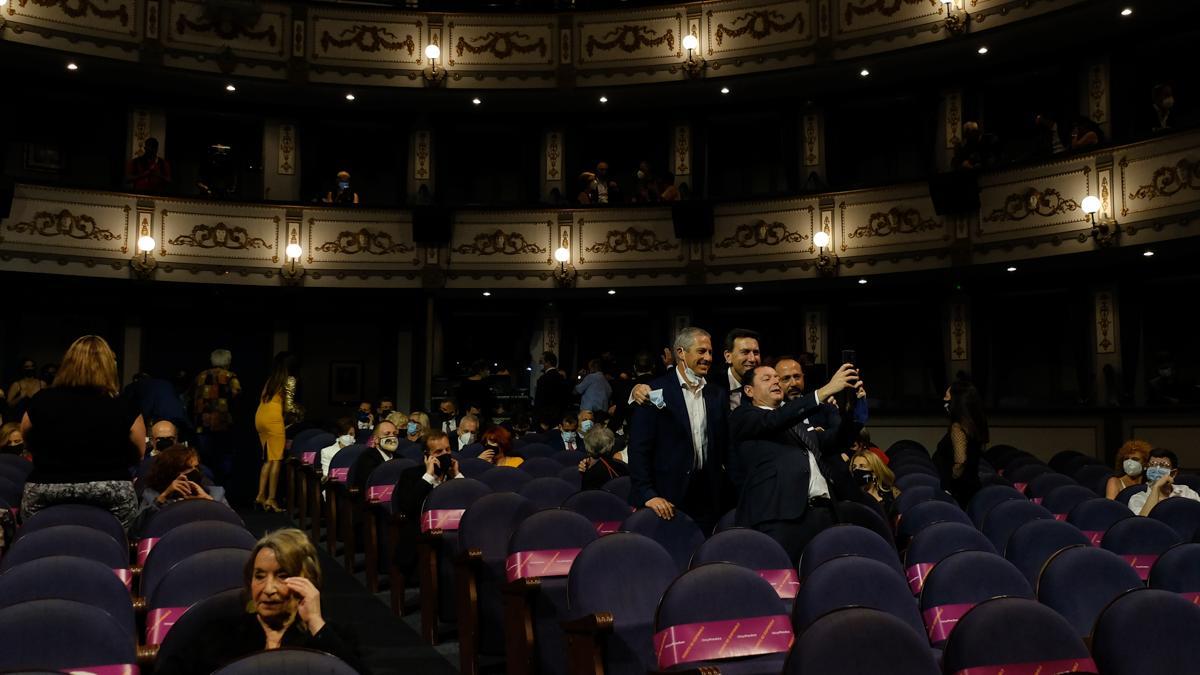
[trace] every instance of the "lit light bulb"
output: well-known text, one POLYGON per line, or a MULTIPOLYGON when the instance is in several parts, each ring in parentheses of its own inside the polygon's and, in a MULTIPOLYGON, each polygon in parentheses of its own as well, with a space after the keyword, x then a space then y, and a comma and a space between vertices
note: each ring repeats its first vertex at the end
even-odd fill
MULTIPOLYGON (((1120 14, 1124 17, 1132 16, 1133 12, 1133 9, 1127 7, 1122 10, 1120 14)), ((0 1, 0 6, 2 6, 4 2, 0 1)))
POLYGON ((864 278, 860 278, 858 281, 858 284, 863 285, 867 284, 868 280, 864 278))
MULTIPOLYGON (((74 71, 78 70, 78 65, 73 62, 71 62, 66 65, 67 70, 74 71)), ((0 4, 1 7, 4 4, 0 4)))
POLYGON ((351 102, 356 100, 355 94, 349 93, 345 96, 346 101, 351 101, 351 102))
POLYGON ((225 88, 227 92, 236 92, 236 86, 232 84, 227 84, 225 88))
POLYGON ((727 87, 723 87, 720 91, 721 94, 729 94, 731 90, 727 87))
POLYGON ((985 55, 989 52, 989 48, 986 46, 982 46, 978 48, 977 53, 981 55, 985 55))
POLYGON ((826 248, 829 244, 830 238, 828 233, 824 231, 818 231, 813 237, 814 244, 819 248, 826 248))
POLYGON ((860 71, 860 77, 866 78, 870 75, 870 71, 865 68, 860 71))
POLYGON ((735 285, 734 289, 736 292, 740 292, 744 290, 744 287, 740 285, 736 286, 735 285))
POLYGON ((300 258, 302 254, 302 249, 300 245, 294 242, 287 245, 285 252, 288 259, 292 260, 300 258))
POLYGON ((698 39, 695 35, 689 34, 683 37, 682 46, 689 51, 695 51, 698 47, 698 39))
POLYGON ((1083 199, 1081 206, 1085 214, 1091 215, 1100 211, 1101 206, 1101 202, 1099 198, 1095 196, 1089 195, 1083 199))
POLYGON ((570 256, 569 248, 564 247, 560 247, 555 250, 554 254, 554 258, 557 262, 564 263, 568 261, 570 256))
POLYGON ((429 44, 425 49, 425 56, 432 60, 437 60, 440 56, 440 47, 436 44, 429 44))
POLYGON ((475 105, 479 105, 483 102, 480 98, 476 97, 472 99, 472 103, 475 105))
POLYGON ((600 103, 604 104, 608 102, 608 98, 606 96, 602 96, 598 99, 600 103))
POLYGON ((481 294, 485 297, 489 297, 491 296, 491 292, 487 291, 485 291, 481 294))
POLYGON ((611 296, 616 294, 616 291, 611 289, 607 291, 607 294, 611 296))
POLYGON ((154 238, 148 234, 146 235, 142 235, 138 240, 137 244, 139 252, 147 253, 153 250, 156 246, 156 242, 154 238))

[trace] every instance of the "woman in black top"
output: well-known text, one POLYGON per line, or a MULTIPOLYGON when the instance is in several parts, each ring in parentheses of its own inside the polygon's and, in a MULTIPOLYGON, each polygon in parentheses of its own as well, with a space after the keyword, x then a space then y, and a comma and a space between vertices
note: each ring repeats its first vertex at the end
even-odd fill
POLYGON ((103 338, 91 335, 78 338, 66 352, 52 385, 34 396, 22 420, 22 430, 34 467, 25 484, 22 502, 22 516, 27 519, 41 509, 60 503, 85 503, 108 509, 128 528, 137 514, 138 504, 130 476, 130 468, 138 464, 143 454, 146 435, 145 424, 136 407, 120 397, 115 355, 103 338))
POLYGON ((950 425, 947 433, 939 443, 932 459, 938 469, 943 486, 964 508, 981 488, 979 473, 979 463, 984 447, 989 441, 988 423, 984 415, 981 397, 976 388, 966 380, 956 380, 946 391, 943 403, 950 419, 950 425))
POLYGON ((260 540, 251 552, 246 565, 244 590, 247 600, 247 611, 236 618, 222 617, 204 628, 196 640, 155 667, 158 675, 208 675, 234 660, 260 651, 291 647, 312 649, 328 653, 341 659, 360 673, 367 673, 352 642, 325 621, 320 602, 321 571, 315 548, 302 531, 295 529, 283 529, 269 533, 260 540))

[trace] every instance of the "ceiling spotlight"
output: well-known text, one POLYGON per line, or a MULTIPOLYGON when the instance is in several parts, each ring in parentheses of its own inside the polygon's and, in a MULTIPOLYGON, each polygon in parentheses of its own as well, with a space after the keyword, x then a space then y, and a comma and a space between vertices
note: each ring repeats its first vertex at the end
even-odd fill
POLYGON ((989 52, 989 48, 986 46, 982 46, 978 48, 977 53, 981 55, 985 55, 989 52))
POLYGON ((734 287, 734 291, 739 292, 743 291, 744 287, 740 285, 734 287))
POLYGON ((237 89, 235 85, 231 84, 227 84, 225 88, 227 92, 236 92, 237 89))
POLYGON ((870 71, 868 69, 864 68, 859 73, 860 77, 866 78, 870 75, 870 71))
POLYGON ((1014 266, 1010 266, 1008 267, 1007 267, 1006 271, 1011 273, 1017 271, 1017 268, 1014 266))
POLYGON ((858 281, 858 284, 863 285, 867 284, 868 280, 864 278, 860 278, 858 281))
POLYGON ((1152 250, 1145 250, 1142 255, 1145 257, 1153 257, 1156 253, 1152 250))
POLYGON ((355 95, 351 93, 347 93, 349 94, 346 94, 345 99, 348 101, 355 101, 356 99, 355 95))
POLYGON ((607 97, 602 95, 599 99, 600 104, 604 104, 608 102, 608 98, 607 97))
POLYGON ((492 295, 490 291, 485 291, 481 294, 485 297, 489 297, 492 295))
POLYGON ((1132 15, 1133 13, 1133 9, 1128 7, 1122 10, 1120 14, 1124 17, 1128 17, 1132 15))
POLYGON ((722 87, 720 91, 721 94, 729 94, 731 90, 727 87, 722 87))
POLYGON ((482 102, 481 98, 476 97, 472 99, 472 103, 477 106, 481 104, 482 102))
POLYGON ((71 62, 66 65, 67 70, 74 71, 78 70, 78 65, 73 62, 71 62))
POLYGON ((616 291, 612 289, 611 289, 607 291, 607 294, 611 296, 616 294, 616 291))

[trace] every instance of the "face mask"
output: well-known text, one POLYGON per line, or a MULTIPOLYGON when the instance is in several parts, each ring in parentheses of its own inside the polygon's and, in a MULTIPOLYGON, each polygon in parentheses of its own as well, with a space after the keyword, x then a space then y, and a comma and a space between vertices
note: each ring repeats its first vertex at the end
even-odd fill
POLYGON ((1135 477, 1141 475, 1143 471, 1143 467, 1142 463, 1135 459, 1125 459, 1122 465, 1125 474, 1131 477, 1135 477))
POLYGON ((874 475, 872 471, 866 469, 856 468, 851 471, 856 482, 861 485, 868 485, 874 482, 874 475))
POLYGON ((582 420, 579 425, 579 430, 581 434, 586 434, 593 428, 594 424, 593 420, 582 420))
POLYGON ((21 454, 24 450, 24 443, 13 443, 5 447, 5 452, 16 454, 21 454))
POLYGON ((641 180, 645 178, 645 173, 640 170, 636 172, 636 175, 639 180, 641 180))
POLYGON ((399 441, 398 437, 384 437, 379 440, 378 445, 383 451, 390 453, 394 453, 398 447, 399 441))
POLYGON ((575 431, 561 431, 561 437, 564 443, 570 443, 574 441, 575 437, 575 431))
POLYGON ((685 366, 684 379, 690 386, 695 387, 700 385, 700 379, 692 368, 685 366))
POLYGON ((1153 483, 1169 475, 1172 470, 1166 467, 1156 466, 1151 466, 1146 469, 1146 477, 1149 482, 1153 483))
POLYGON ((175 445, 175 439, 167 437, 168 438, 160 438, 154 439, 154 448, 159 451, 164 451, 175 445))
POLYGON ((460 435, 461 443, 465 445, 471 444, 473 440, 473 434, 469 432, 460 435))
POLYGON ((408 435, 416 435, 419 431, 420 428, 418 423, 413 422, 409 422, 406 428, 408 435))
POLYGON ((435 471, 437 475, 444 476, 448 475, 451 469, 451 465, 452 459, 451 455, 447 453, 437 457, 437 464, 435 467, 435 471))
POLYGON ((356 440, 355 436, 348 434, 338 437, 337 442, 343 447, 349 446, 354 444, 356 440))

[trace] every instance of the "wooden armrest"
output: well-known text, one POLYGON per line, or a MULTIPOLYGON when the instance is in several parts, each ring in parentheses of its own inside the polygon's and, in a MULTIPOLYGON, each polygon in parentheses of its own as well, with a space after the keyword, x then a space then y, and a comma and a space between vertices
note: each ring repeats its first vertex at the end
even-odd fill
POLYGON ((536 652, 533 613, 533 596, 540 589, 541 579, 537 577, 529 577, 506 582, 501 588, 504 621, 503 626, 505 640, 507 672, 514 675, 534 672, 536 668, 535 657, 536 652))
POLYGON ((142 645, 137 647, 136 654, 137 661, 140 671, 152 670, 156 662, 157 656, 159 649, 159 645, 142 645))
POLYGON ((477 571, 483 566, 483 558, 481 549, 469 549, 458 553, 455 557, 455 571, 456 599, 458 610, 457 615, 460 644, 460 666, 459 671, 461 675, 478 675, 478 600, 477 571))
POLYGON ((502 587, 502 593, 508 595, 526 595, 540 589, 541 581, 541 577, 528 577, 505 583, 502 587))
POLYGON ((135 613, 144 613, 147 609, 147 599, 141 596, 137 596, 132 599, 132 603, 135 613))
POLYGON ((564 620, 560 622, 565 632, 583 634, 608 633, 614 629, 614 619, 612 614, 608 612, 601 612, 569 620, 564 620))
POLYGON ((612 613, 604 612, 583 616, 575 619, 560 621, 567 641, 567 652, 569 672, 579 675, 605 675, 605 641, 615 628, 612 613))

